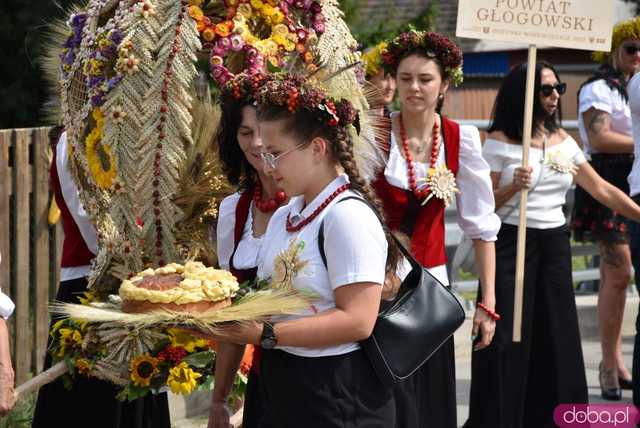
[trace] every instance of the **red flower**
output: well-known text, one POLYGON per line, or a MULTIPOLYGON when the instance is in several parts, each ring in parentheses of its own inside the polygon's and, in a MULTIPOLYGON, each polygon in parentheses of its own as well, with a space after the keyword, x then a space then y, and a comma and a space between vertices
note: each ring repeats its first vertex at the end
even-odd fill
POLYGON ((182 361, 182 359, 188 355, 188 352, 184 348, 180 347, 168 346, 157 354, 157 359, 164 361, 170 361, 175 365, 182 361))

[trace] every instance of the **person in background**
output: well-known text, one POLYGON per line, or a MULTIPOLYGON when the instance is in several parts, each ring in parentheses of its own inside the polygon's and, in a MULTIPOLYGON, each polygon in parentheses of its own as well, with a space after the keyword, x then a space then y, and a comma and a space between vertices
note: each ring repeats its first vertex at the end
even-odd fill
POLYGON ((365 65, 365 79, 375 88, 372 95, 370 103, 372 109, 382 109, 382 115, 389 118, 390 112, 390 105, 392 104, 396 94, 396 82, 394 77, 383 69, 382 64, 381 52, 386 48, 387 42, 380 42, 380 43, 366 50, 362 56, 362 60, 365 65))
MULTIPOLYGON (((634 141, 634 151, 635 157, 632 169, 629 176, 630 194, 633 199, 636 203, 640 203, 640 73, 638 69, 628 84, 629 104, 632 123, 632 133, 634 141)), ((633 402, 635 406, 640 407, 640 312, 636 320, 636 332, 634 341, 632 374, 633 384, 633 402)), ((635 282, 636 288, 640 291, 640 223, 631 221, 629 227, 631 256, 634 269, 635 282)), ((640 50, 640 43, 636 47, 640 50)))
MULTIPOLYGON (((0 291, 0 416, 4 416, 8 414, 15 405, 14 384, 14 372, 11 359, 10 344, 9 334, 7 324, 7 320, 14 311, 15 305, 7 295, 0 291)), ((1 262, 1 253, 0 255, 0 264, 1 262)))
MULTIPOLYGON (((631 123, 627 83, 634 71, 640 64, 640 53, 637 48, 640 41, 640 16, 616 25, 613 32, 611 53, 597 52, 592 55, 595 60, 603 64, 580 88, 578 98, 578 112, 579 130, 585 154, 595 171, 604 179, 628 194, 629 186, 627 179, 632 167, 634 146, 631 134, 631 123)), ((621 388, 631 389, 631 375, 623 362, 621 346, 621 330, 627 290, 631 276, 631 260, 627 219, 619 213, 601 204, 579 186, 576 190, 571 225, 576 241, 592 241, 598 243, 600 256, 600 285, 598 303, 598 321, 602 355, 599 378, 602 397, 608 400, 621 400, 621 388)))

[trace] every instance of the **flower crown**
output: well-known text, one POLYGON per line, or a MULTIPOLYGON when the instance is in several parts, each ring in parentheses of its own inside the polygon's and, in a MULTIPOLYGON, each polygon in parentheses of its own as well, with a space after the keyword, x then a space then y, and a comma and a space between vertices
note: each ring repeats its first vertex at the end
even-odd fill
POLYGON ((640 39, 640 17, 636 17, 619 23, 613 28, 611 52, 595 51, 591 55, 593 60, 602 64, 607 62, 612 52, 614 52, 625 40, 632 39, 640 39))
POLYGON ((421 31, 411 30, 401 34, 391 41, 382 53, 382 61, 385 71, 391 73, 395 73, 400 62, 404 57, 413 52, 419 52, 431 58, 437 58, 442 64, 447 78, 455 86, 461 84, 463 79, 462 64, 463 61, 462 52, 458 46, 446 37, 438 33, 421 31))
POLYGON ((243 72, 234 76, 222 86, 222 90, 221 95, 223 99, 232 100, 242 103, 250 103, 255 102, 257 91, 259 90, 265 79, 265 75, 260 73, 253 73, 243 72))
POLYGON ((358 120, 358 112, 348 100, 344 99, 337 100, 328 96, 323 89, 310 83, 303 78, 292 76, 288 74, 271 74, 266 77, 256 95, 256 100, 259 105, 286 107, 292 114, 304 110, 315 113, 320 120, 326 120, 327 125, 344 128, 353 124, 357 131, 359 127, 358 120))
POLYGON ((380 42, 380 43, 372 47, 364 52, 361 59, 365 66, 365 75, 367 79, 379 73, 382 68, 382 59, 381 55, 383 51, 387 48, 388 44, 387 42, 380 42))

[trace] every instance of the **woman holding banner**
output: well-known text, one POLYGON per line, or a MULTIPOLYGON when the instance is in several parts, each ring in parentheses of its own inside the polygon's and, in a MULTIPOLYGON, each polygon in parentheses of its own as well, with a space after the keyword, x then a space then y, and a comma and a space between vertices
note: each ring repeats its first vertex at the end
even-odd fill
MULTIPOLYGON (((495 101, 489 137, 483 147, 483 154, 490 166, 497 211, 503 222, 496 244, 496 310, 504 317, 497 325, 494 341, 489 347, 473 354, 469 418, 464 428, 484 428, 555 427, 553 413, 556 406, 562 403, 588 403, 588 396, 571 272, 571 254, 568 230, 562 209, 567 191, 575 182, 601 203, 632 218, 640 217, 640 207, 621 191, 601 178, 586 160, 576 141, 560 127, 561 113, 560 97, 567 90, 552 65, 540 60, 536 66, 532 137, 529 168, 522 167, 522 138, 527 65, 522 64, 514 68, 505 79, 495 101), (527 230, 521 343, 512 342, 515 266, 519 217, 519 190, 529 188, 527 207, 527 230)), ((478 298, 483 298, 481 289, 478 298)))
MULTIPOLYGON (((488 166, 482 157, 479 132, 474 126, 460 126, 439 113, 449 84, 460 84, 462 56, 460 49, 446 37, 435 33, 411 31, 401 34, 390 43, 382 55, 385 70, 396 78, 402 111, 391 114, 392 129, 385 148, 387 160, 385 168, 374 183, 376 192, 383 202, 386 220, 390 229, 406 233, 411 238, 411 250, 416 260, 425 266, 441 283, 448 284, 444 235, 444 211, 455 195, 459 224, 466 235, 473 239, 484 297, 478 301, 473 330, 477 337, 476 350, 491 343, 498 315, 494 311, 494 242, 501 223, 495 213, 488 166)), ((456 427, 456 406, 454 344, 451 338, 412 376, 396 386, 396 428, 456 427)), ((387 282, 397 281, 397 278, 387 278, 387 282)))
MULTIPOLYGON (((604 179, 628 194, 630 189, 627 178, 631 170, 633 159, 633 140, 631 136, 631 120, 626 85, 634 70, 640 66, 640 17, 620 23, 614 28, 611 53, 597 52, 593 54, 593 59, 604 64, 580 88, 578 109, 580 134, 585 152, 593 167, 604 179)), ((631 275, 631 261, 627 220, 617 211, 605 207, 582 190, 577 189, 576 193, 572 224, 575 239, 579 241, 590 240, 598 243, 601 259, 598 316, 602 354, 599 379, 603 398, 610 400, 621 400, 621 388, 631 389, 631 376, 623 361, 621 347, 621 329, 627 289, 631 275)))

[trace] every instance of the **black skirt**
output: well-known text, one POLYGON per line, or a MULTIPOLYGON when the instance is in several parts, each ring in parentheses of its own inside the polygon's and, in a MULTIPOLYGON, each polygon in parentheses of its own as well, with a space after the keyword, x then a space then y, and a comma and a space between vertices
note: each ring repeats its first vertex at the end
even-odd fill
MULTIPOLYGON (((119 389, 111 383, 96 379, 79 376, 75 378, 71 390, 66 389, 60 378, 42 387, 39 391, 32 426, 34 428, 49 428, 61 426, 68 428, 140 428, 171 428, 167 393, 152 395, 129 402, 122 402, 114 398, 119 389)), ((78 298, 86 289, 87 284, 86 277, 72 280, 61 282, 56 298, 60 301, 66 302, 79 303, 78 298)), ((52 359, 48 353, 45 359, 45 369, 51 367, 52 359)))
POLYGON ((395 412, 392 389, 383 385, 378 379, 369 361, 363 351, 359 350, 341 355, 322 357, 301 357, 279 350, 263 350, 260 378, 263 383, 267 402, 267 413, 259 426, 265 428, 387 428, 394 426, 395 412))
POLYGON ((397 384, 394 393, 396 405, 396 428, 457 428, 457 422, 455 362, 454 342, 453 336, 435 353, 429 359, 418 371, 409 378, 397 384))
MULTIPOLYGON (((627 219, 597 201, 578 185, 575 191, 575 199, 572 214, 571 226, 575 241, 588 241, 595 242, 602 241, 619 244, 629 242, 627 219)), ((629 194, 628 176, 631 170, 634 157, 629 154, 592 154, 590 163, 594 169, 601 177, 627 194, 629 194)))
POLYGON ((503 318, 497 322, 494 339, 487 348, 473 352, 469 418, 464 428, 554 428, 553 413, 556 406, 562 403, 588 403, 588 392, 571 273, 571 250, 567 227, 551 229, 527 229, 521 342, 513 343, 512 338, 517 227, 503 223, 496 242, 496 310, 503 318))
POLYGON ((248 381, 245 393, 245 397, 243 409, 243 428, 256 428, 260 427, 261 422, 264 418, 267 406, 264 390, 264 386, 261 380, 261 375, 252 369, 249 374, 248 381))

